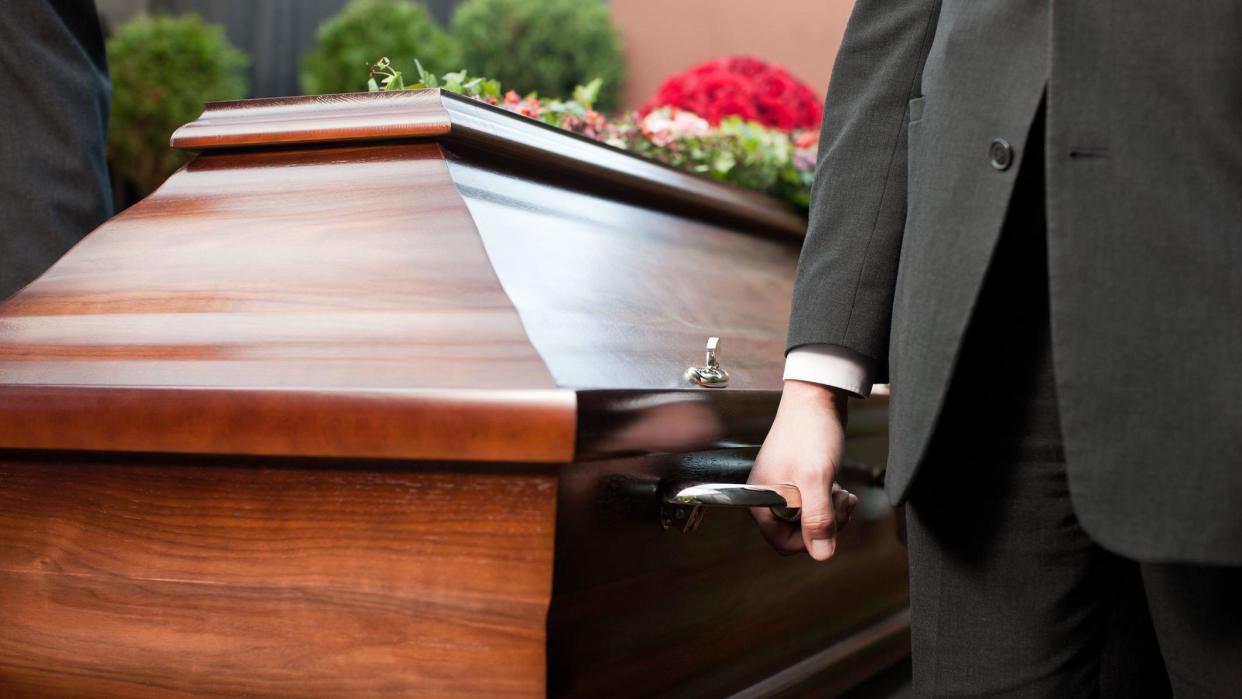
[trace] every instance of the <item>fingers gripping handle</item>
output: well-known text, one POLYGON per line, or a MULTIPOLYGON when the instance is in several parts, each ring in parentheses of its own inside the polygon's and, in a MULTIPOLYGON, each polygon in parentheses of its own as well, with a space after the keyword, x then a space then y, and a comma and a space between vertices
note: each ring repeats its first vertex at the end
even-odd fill
MULTIPOLYGON (((800 515, 801 497, 796 486, 789 484, 766 485, 750 484, 683 482, 670 484, 664 492, 664 504, 697 507, 769 507, 775 516, 786 521, 796 521, 800 515)), ((840 487, 834 483, 833 490, 840 487)))

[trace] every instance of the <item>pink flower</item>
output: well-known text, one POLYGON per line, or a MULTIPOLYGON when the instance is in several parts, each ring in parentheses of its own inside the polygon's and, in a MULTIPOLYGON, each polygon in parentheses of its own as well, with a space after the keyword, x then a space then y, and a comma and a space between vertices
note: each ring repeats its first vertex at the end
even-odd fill
POLYGON ((657 146, 666 147, 678 139, 705 136, 710 130, 711 126, 706 120, 691 112, 673 107, 665 107, 653 111, 641 119, 639 126, 643 134, 657 146))
POLYGON ((536 119, 541 119, 541 103, 535 99, 526 99, 515 105, 515 111, 519 114, 536 119))

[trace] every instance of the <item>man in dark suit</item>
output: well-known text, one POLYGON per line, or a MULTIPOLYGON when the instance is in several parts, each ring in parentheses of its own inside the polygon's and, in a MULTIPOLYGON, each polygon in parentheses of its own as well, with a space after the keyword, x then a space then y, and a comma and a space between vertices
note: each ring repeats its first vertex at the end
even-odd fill
POLYGON ((915 690, 930 695, 1047 696, 1129 695, 1234 696, 1242 689, 1242 375, 1242 167, 1242 3, 1079 2, 1072 0, 857 0, 832 73, 809 220, 795 285, 782 404, 752 473, 751 482, 795 482, 804 493, 801 529, 756 510, 761 529, 778 548, 828 559, 836 546, 829 490, 841 452, 848 395, 867 395, 873 382, 892 382, 887 493, 908 508, 915 690))
POLYGON ((83 236, 111 215, 111 197, 105 155, 110 86, 107 73, 104 40, 94 3, 89 0, 26 0, 6 4, 0 19, 0 300, 36 278, 83 236))

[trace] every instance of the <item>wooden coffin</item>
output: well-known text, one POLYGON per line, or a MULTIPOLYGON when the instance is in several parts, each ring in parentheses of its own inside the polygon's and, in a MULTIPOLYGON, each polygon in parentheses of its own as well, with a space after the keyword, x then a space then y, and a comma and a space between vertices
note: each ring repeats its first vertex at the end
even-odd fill
MULTIPOLYGON (((902 656, 908 647, 906 568, 893 513, 860 467, 843 478, 864 502, 830 563, 778 556, 765 545, 745 510, 712 510, 688 533, 685 509, 660 505, 661 485, 673 480, 741 481, 770 423, 779 397, 788 306, 804 221, 767 198, 663 166, 453 94, 428 91, 218 103, 174 135, 173 145, 202 152, 152 195, 97 229, 37 281, 0 306, 0 696, 214 697, 477 696, 783 696, 839 693, 902 656), (684 376, 715 335, 728 387, 704 389, 684 376)), ((859 465, 883 463, 887 404, 881 396, 853 406, 848 458, 859 465)))

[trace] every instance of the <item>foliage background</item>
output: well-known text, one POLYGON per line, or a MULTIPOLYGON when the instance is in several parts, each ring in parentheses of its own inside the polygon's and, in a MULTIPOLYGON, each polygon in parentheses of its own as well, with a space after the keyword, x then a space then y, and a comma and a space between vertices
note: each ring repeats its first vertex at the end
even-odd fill
MULTIPOLYGON (((606 6, 598 0, 465 0, 453 15, 451 30, 462 52, 462 66, 474 73, 497 79, 521 93, 534 91, 549 97, 570 98, 575 86, 603 78, 596 107, 603 112, 618 109, 620 91, 625 73, 619 38, 606 6)), ((372 53, 371 60, 384 54, 372 53)))
POLYGON ((300 84, 306 94, 327 94, 365 91, 367 67, 380 55, 389 56, 397 67, 412 72, 415 57, 429 70, 446 71, 458 68, 462 58, 456 44, 423 5, 405 0, 352 0, 341 13, 324 22, 317 31, 316 47, 303 57, 300 84))
POLYGON ((109 158, 116 170, 135 185, 139 197, 150 193, 190 156, 169 147, 169 135, 178 127, 198 117, 206 101, 238 99, 245 96, 247 88, 244 72, 248 62, 247 56, 228 43, 219 27, 206 24, 197 15, 140 17, 122 25, 107 43, 109 69, 113 86, 108 141, 109 158))

